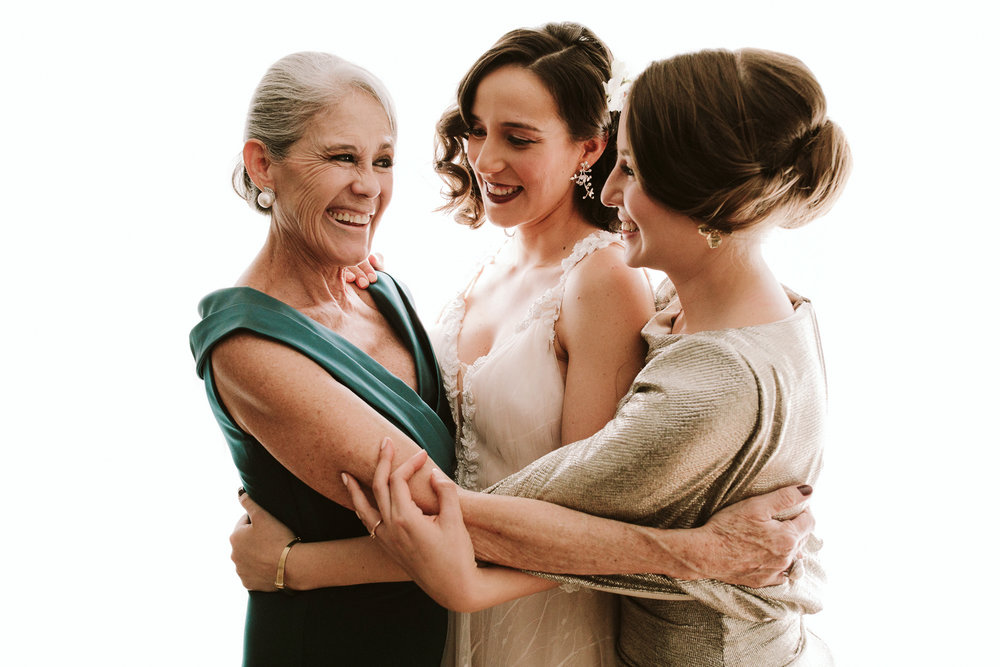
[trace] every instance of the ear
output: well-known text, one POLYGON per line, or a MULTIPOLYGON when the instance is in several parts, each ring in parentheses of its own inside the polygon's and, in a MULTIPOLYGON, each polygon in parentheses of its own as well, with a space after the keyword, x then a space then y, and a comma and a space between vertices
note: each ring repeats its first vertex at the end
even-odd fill
POLYGON ((599 160, 607 145, 607 136, 603 136, 594 137, 583 142, 584 153, 579 161, 585 161, 592 166, 599 160))
POLYGON ((255 139, 251 139, 245 143, 242 154, 244 165, 253 183, 260 189, 273 186, 273 180, 270 175, 270 168, 274 163, 263 143, 255 139))

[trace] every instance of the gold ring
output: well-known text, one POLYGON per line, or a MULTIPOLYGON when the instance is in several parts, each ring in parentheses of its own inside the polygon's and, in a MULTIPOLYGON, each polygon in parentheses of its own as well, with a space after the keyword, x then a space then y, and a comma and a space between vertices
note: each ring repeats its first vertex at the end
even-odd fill
POLYGON ((373 541, 376 537, 376 531, 379 526, 383 523, 382 519, 379 519, 369 532, 371 538, 373 541))

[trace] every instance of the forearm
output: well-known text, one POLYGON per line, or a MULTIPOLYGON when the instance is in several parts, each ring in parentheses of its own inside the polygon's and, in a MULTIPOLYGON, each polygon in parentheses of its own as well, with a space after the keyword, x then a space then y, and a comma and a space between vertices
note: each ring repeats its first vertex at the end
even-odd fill
POLYGON ((706 541, 700 530, 660 530, 592 516, 556 505, 531 499, 463 492, 460 496, 466 525, 470 532, 478 558, 510 567, 555 573, 586 574, 658 573, 681 579, 694 579, 705 575, 696 563, 705 561, 706 541))
POLYGON ((454 611, 469 612, 479 611, 508 601, 554 588, 559 583, 503 567, 481 567, 478 571, 480 581, 476 586, 470 587, 470 591, 464 604, 450 606, 454 611))
POLYGON ((341 540, 298 544, 289 552, 285 569, 285 582, 292 590, 311 590, 320 588, 371 583, 406 581, 410 578, 399 565, 370 539, 364 537, 341 540))

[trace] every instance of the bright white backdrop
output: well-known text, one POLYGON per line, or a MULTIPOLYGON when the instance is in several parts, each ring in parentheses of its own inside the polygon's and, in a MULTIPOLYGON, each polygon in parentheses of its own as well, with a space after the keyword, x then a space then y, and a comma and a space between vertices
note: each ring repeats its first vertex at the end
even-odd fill
POLYGON ((431 169, 431 128, 473 59, 509 28, 572 19, 591 26, 635 72, 651 60, 701 48, 756 46, 795 53, 815 71, 852 143, 857 168, 835 212, 805 229, 774 235, 767 251, 780 278, 815 301, 823 326, 831 394, 827 465, 815 501, 830 579, 826 608, 813 622, 846 665, 980 663, 989 652, 997 591, 988 544, 998 439, 992 427, 998 371, 989 312, 998 219, 995 204, 997 166, 995 18, 974 3, 643 2, 577 2, 569 3, 191 3, 54 3, 6 11, 0 50, 3 89, 0 183, 4 217, 0 269, 5 303, 0 413, 3 593, 0 597, 0 664, 229 665, 239 662, 243 595, 228 559, 227 533, 238 517, 237 478, 194 372, 186 341, 200 296, 235 279, 263 240, 266 222, 239 201, 227 186, 250 93, 266 66, 288 52, 311 49, 340 53, 382 76, 395 96, 401 123, 395 198, 376 240, 392 271, 408 282, 429 320, 476 259, 497 241, 495 231, 468 232, 436 213, 439 184, 431 169))

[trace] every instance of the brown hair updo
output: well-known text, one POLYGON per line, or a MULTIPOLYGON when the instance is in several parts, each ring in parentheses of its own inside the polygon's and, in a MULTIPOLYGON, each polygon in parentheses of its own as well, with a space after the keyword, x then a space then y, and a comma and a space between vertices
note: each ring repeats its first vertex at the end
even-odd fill
POLYGON ((851 153, 842 129, 826 117, 826 99, 816 79, 801 61, 789 55, 756 49, 734 51, 708 50, 655 62, 636 78, 627 98, 627 140, 635 162, 637 176, 645 191, 668 207, 726 233, 750 228, 777 213, 781 215, 780 227, 798 227, 827 212, 839 195, 851 169, 851 153))
MULTIPOLYGON (((474 64, 458 85, 457 105, 446 111, 437 125, 435 170, 446 182, 445 196, 447 201, 441 210, 454 211, 456 221, 474 228, 483 224, 485 214, 482 196, 467 156, 466 147, 472 107, 477 89, 483 78, 502 66, 511 65, 521 66, 539 77, 554 98, 560 114, 574 140, 581 141, 600 136, 608 136, 608 145, 600 159, 591 167, 592 185, 599 193, 616 161, 615 126, 609 114, 603 85, 611 76, 612 54, 605 44, 586 27, 573 23, 551 23, 538 28, 523 28, 508 32, 474 64)), ((616 218, 616 212, 603 206, 598 199, 574 198, 578 209, 589 223, 606 230, 616 218)))

